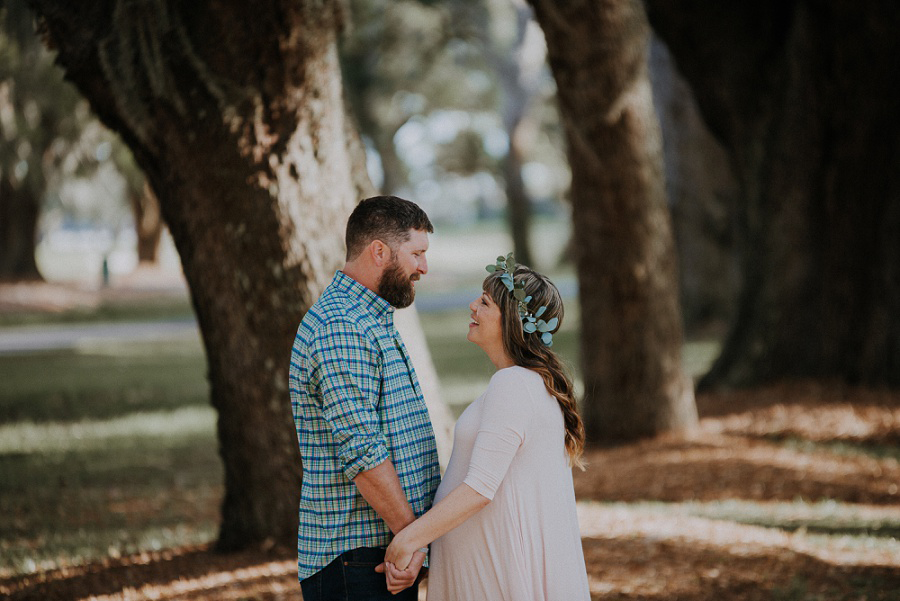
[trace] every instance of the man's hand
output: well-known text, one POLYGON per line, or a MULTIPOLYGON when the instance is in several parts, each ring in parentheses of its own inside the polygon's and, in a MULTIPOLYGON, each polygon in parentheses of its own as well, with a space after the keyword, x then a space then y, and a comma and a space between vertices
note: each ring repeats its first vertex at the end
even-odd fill
POLYGON ((412 555, 408 565, 405 570, 401 570, 393 563, 387 561, 375 567, 375 571, 386 575, 386 582, 388 591, 394 595, 411 586, 415 583, 426 557, 422 551, 416 550, 412 555))

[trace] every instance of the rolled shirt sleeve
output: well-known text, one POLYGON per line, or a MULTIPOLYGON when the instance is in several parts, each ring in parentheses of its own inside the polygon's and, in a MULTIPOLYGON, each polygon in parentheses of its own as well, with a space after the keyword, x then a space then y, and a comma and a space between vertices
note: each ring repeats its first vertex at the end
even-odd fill
POLYGON ((379 394, 379 376, 382 368, 379 354, 371 341, 352 324, 337 321, 325 325, 313 343, 314 351, 309 355, 316 360, 310 366, 312 376, 322 394, 322 415, 330 426, 344 474, 349 480, 353 480, 359 473, 373 468, 390 458, 385 438, 381 431, 377 409, 379 394))
POLYGON ((533 415, 533 405, 529 393, 517 374, 510 370, 500 370, 493 376, 485 394, 484 407, 467 474, 463 482, 488 499, 492 499, 503 480, 515 455, 525 439, 528 425, 533 415))

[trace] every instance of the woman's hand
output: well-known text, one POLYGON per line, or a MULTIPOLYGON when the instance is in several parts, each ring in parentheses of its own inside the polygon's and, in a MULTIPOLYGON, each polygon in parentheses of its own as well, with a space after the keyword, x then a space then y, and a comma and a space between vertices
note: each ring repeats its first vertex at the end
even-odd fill
POLYGON ((386 550, 384 562, 375 568, 376 572, 385 573, 388 591, 395 594, 411 586, 415 583, 425 559, 426 555, 401 531, 393 540, 386 550))
POLYGON ((409 566, 412 560, 413 555, 418 549, 414 542, 409 540, 408 536, 404 534, 405 530, 397 534, 387 548, 385 555, 385 561, 393 564, 399 571, 405 571, 409 566))

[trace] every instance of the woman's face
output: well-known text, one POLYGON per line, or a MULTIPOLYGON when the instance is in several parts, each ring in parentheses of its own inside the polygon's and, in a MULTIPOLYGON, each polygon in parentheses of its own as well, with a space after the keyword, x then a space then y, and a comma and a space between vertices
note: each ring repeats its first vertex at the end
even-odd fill
POLYGON ((502 346, 502 337, 501 314, 500 308, 485 291, 469 305, 471 317, 467 339, 483 349, 502 346))

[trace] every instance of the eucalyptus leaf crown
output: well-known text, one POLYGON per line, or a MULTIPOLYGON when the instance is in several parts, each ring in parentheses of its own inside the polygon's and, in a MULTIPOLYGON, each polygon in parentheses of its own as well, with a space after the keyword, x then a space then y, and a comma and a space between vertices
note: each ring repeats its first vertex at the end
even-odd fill
POLYGON ((558 318, 554 317, 547 322, 540 318, 546 310, 547 306, 542 306, 533 312, 527 307, 532 298, 526 292, 522 281, 515 282, 514 273, 517 266, 513 254, 509 253, 506 257, 498 256, 495 265, 486 265, 486 271, 492 274, 499 273, 499 278, 514 297, 517 302, 519 316, 523 323, 523 329, 525 333, 540 333, 541 341, 548 347, 552 346, 552 333, 558 325, 558 318))

